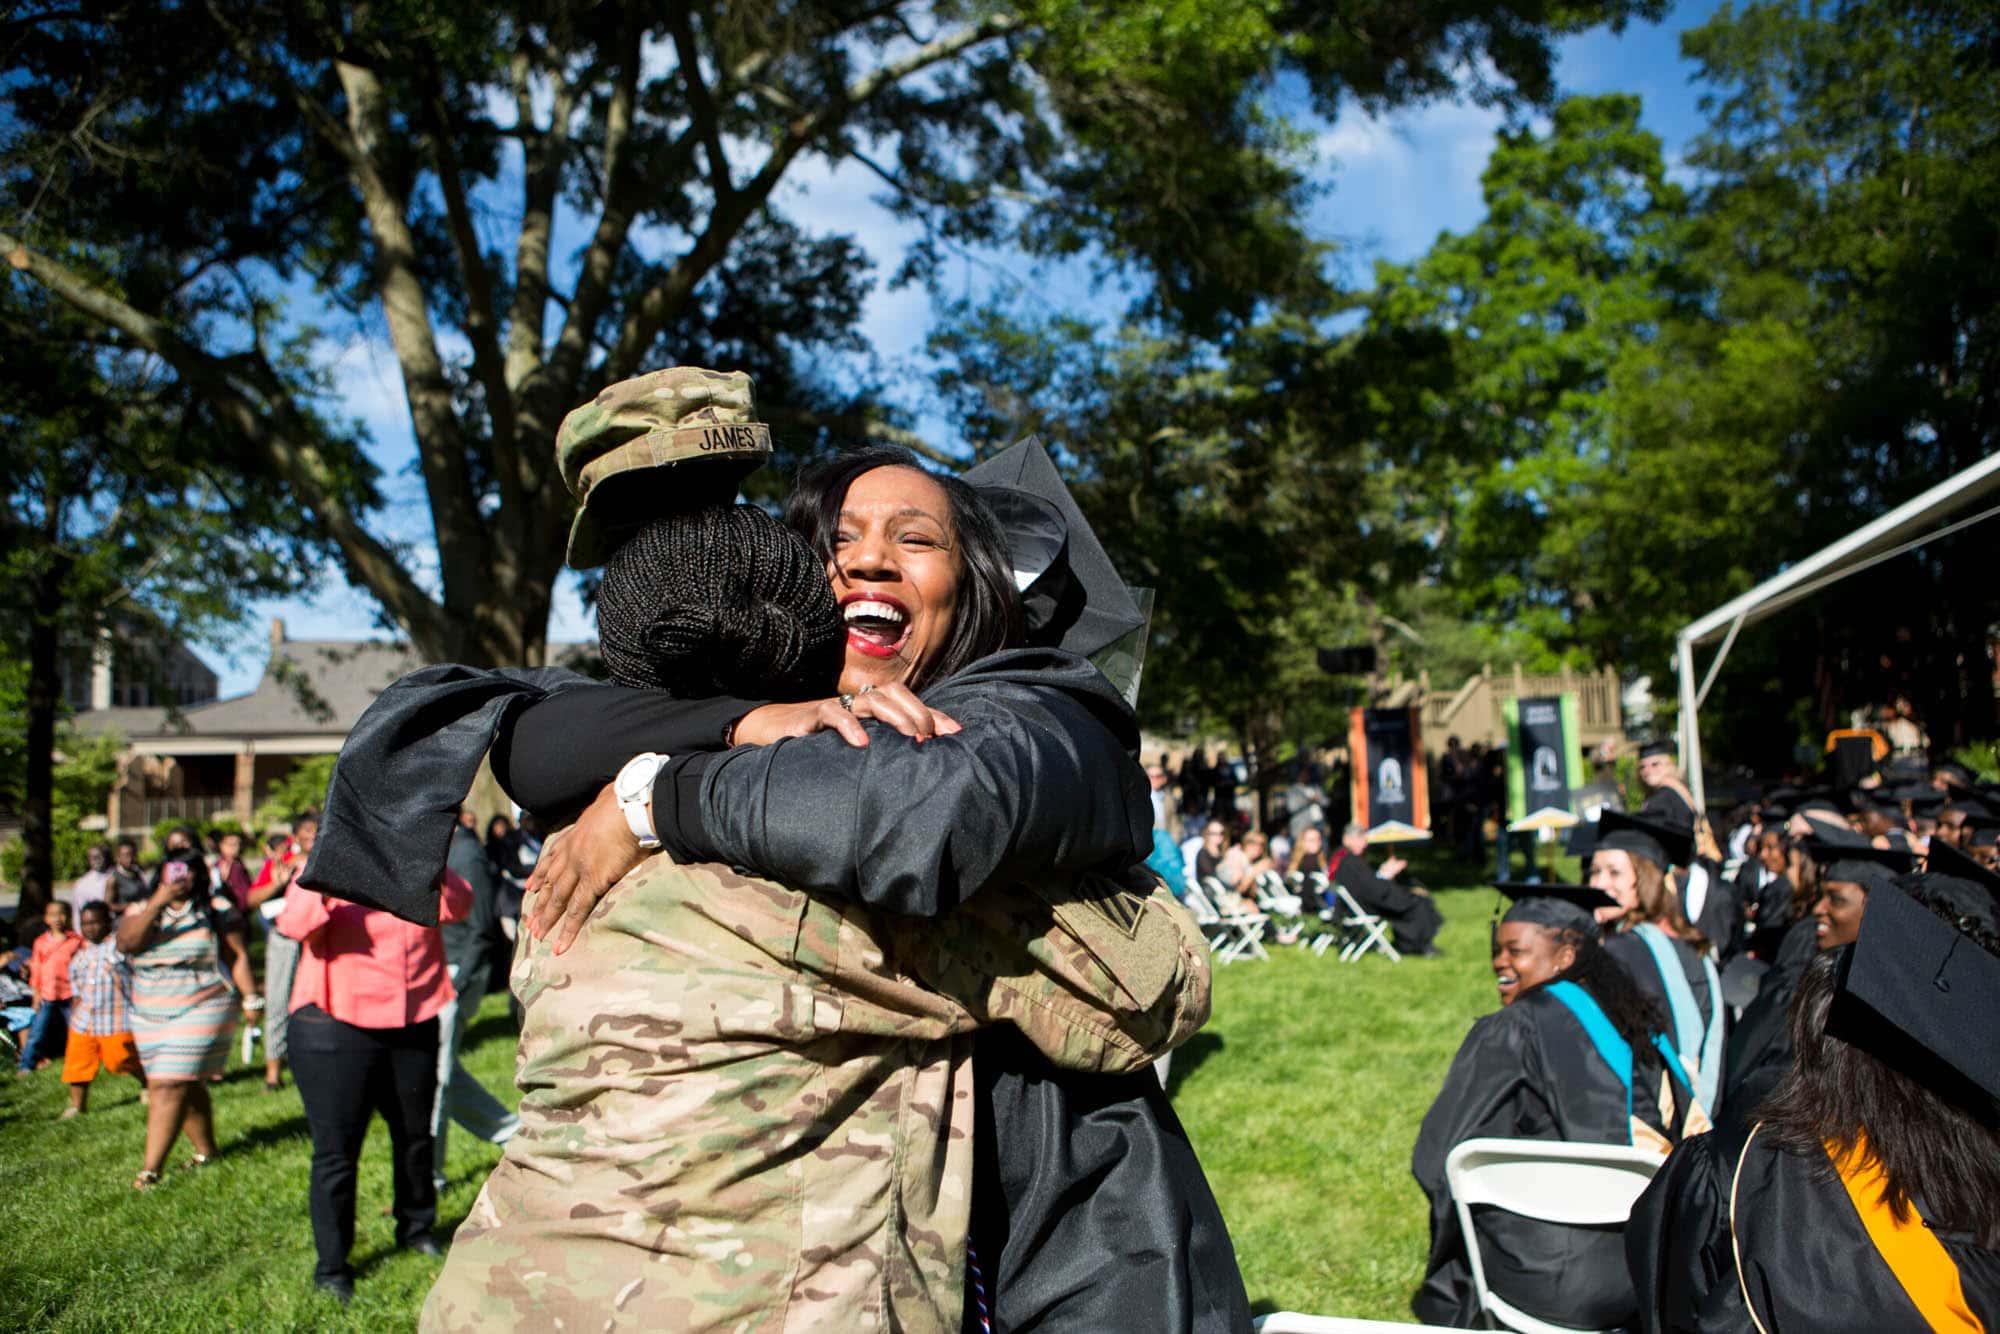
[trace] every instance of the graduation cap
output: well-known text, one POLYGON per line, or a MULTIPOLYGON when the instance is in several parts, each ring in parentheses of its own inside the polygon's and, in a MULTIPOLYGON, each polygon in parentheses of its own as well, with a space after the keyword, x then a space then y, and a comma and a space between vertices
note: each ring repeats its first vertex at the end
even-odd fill
POLYGON ((1907 850, 1875 848, 1865 837, 1850 831, 1829 831, 1806 840, 1807 851, 1820 869, 1820 881, 1856 884, 1870 891, 1892 887, 1896 876, 1909 873, 1914 867, 1915 855, 1907 850))
POLYGON ((1146 626, 1147 618, 1077 506, 1044 445, 1030 436, 962 473, 962 479, 977 488, 1007 534, 1016 582, 1026 610, 1030 642, 1054 646, 1085 656, 1098 653, 1146 626))
POLYGON ((1593 821, 1580 821, 1569 828, 1565 840, 1564 851, 1569 854, 1584 859, 1591 857, 1598 847, 1597 823, 1593 821))
POLYGON ((1617 907, 1617 901, 1605 892, 1588 885, 1497 882, 1493 886, 1513 904, 1501 917, 1502 923, 1525 923, 1557 929, 1572 929, 1595 935, 1600 929, 1593 914, 1597 908, 1617 907))
POLYGON ((1964 766, 1955 762, 1947 761, 1934 766, 1932 773, 1934 777, 1943 778, 1948 785, 1957 788, 1971 787, 1974 781, 1970 771, 1964 766))
POLYGON ((1673 866, 1684 866, 1691 862, 1694 849, 1693 828, 1684 822, 1673 820, 1654 812, 1629 813, 1607 809, 1601 812, 1597 823, 1596 850, 1622 850, 1653 862, 1664 871, 1673 866))
POLYGON ((2000 935, 2000 873, 1989 869, 1941 837, 1931 841, 1922 883, 1927 892, 1963 921, 1968 921, 1990 934, 2000 935))
POLYGON ((1926 788, 1919 792, 1914 792, 1907 799, 1913 817, 1934 818, 1949 801, 1948 795, 1936 789, 1926 788))
POLYGON ((1678 759, 1678 748, 1676 742, 1662 739, 1648 742, 1641 746, 1639 754, 1640 760, 1662 756, 1678 759))
POLYGON ((1974 1109, 1986 1100, 2000 1100, 2000 1044, 1992 1040, 1992 1016, 2000 1011, 2000 960, 1906 893, 1896 890, 1871 899, 1856 941, 1839 965, 1836 997, 1827 1032, 1868 1051, 1916 1081, 1974 1109))

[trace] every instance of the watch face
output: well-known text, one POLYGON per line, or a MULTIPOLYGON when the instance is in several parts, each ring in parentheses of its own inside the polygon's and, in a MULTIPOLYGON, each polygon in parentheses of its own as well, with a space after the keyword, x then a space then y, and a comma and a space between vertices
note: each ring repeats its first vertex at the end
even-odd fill
POLYGON ((660 760, 657 756, 647 755, 631 760, 619 771, 614 787, 615 795, 622 801, 635 801, 641 799, 650 787, 660 767, 660 760))

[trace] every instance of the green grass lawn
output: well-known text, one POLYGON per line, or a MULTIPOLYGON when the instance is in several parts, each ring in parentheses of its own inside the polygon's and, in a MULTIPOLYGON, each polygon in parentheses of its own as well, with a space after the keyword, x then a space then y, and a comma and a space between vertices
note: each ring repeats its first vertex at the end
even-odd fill
MULTIPOLYGON (((1404 1320, 1426 1247, 1423 1202, 1407 1171, 1417 1125, 1472 1017, 1494 1006, 1485 956, 1492 892, 1442 892, 1445 957, 1390 964, 1378 957, 1348 966, 1284 947, 1269 964, 1237 963, 1217 970, 1211 1024, 1175 1057, 1172 1093, 1228 1220, 1253 1304, 1270 1308, 1404 1320)), ((345 1311, 313 1293, 305 1199, 310 1147, 297 1093, 266 1094, 259 1068, 236 1068, 215 1095, 221 1157, 206 1169, 185 1170, 186 1141, 176 1148, 162 1187, 143 1194, 129 1189, 140 1160, 144 1120, 133 1081, 100 1078, 87 1117, 56 1122, 66 1097, 55 1066, 26 1081, 0 1076, 0 1330, 394 1329, 412 1326, 437 1262, 393 1251, 387 1133, 377 1122, 363 1160, 355 1263, 361 1272, 355 1303, 345 1311)), ((497 1092, 510 1093, 514 1045, 503 998, 489 998, 473 1028, 468 1064, 497 1092)), ((499 1150, 454 1133, 440 1213, 447 1230, 464 1217, 499 1150)), ((1468 881, 1441 862, 1425 869, 1432 885, 1468 881)))

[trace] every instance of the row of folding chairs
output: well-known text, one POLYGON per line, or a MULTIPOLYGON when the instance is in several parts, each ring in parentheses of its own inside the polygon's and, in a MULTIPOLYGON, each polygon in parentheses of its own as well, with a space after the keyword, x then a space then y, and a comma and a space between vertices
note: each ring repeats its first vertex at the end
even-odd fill
POLYGON ((1212 875, 1191 883, 1183 901, 1208 939, 1212 953, 1220 964, 1246 958, 1268 961, 1270 957, 1262 942, 1267 924, 1290 923, 1281 929, 1293 932, 1293 942, 1320 957, 1336 945, 1341 962, 1353 962, 1371 952, 1380 952, 1394 963, 1400 961, 1384 918, 1363 908, 1344 887, 1323 873, 1293 873, 1289 879, 1269 870, 1252 881, 1253 909, 1212 875), (1310 888, 1325 907, 1311 913, 1306 910, 1302 891, 1310 888))

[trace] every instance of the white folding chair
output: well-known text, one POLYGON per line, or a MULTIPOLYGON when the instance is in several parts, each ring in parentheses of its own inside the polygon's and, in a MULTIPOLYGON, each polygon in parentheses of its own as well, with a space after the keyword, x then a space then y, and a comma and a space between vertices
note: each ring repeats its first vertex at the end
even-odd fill
POLYGON ((1358 1318, 1312 1315, 1293 1312, 1273 1312, 1253 1319, 1252 1328, 1259 1334, 1408 1334, 1412 1331, 1443 1330, 1448 1327, 1389 1322, 1358 1318))
POLYGON ((1340 904, 1339 923, 1344 939, 1338 956, 1342 962, 1354 962, 1372 950, 1381 952, 1393 962, 1400 962, 1400 955, 1391 942, 1386 919, 1363 908, 1344 886, 1329 877, 1329 886, 1340 904))
POLYGON ((1269 956, 1262 943, 1263 928, 1268 919, 1265 914, 1244 908, 1237 896, 1231 893, 1216 877, 1202 878, 1201 887, 1217 915, 1219 923, 1229 934, 1229 938, 1217 952, 1222 961, 1228 962, 1241 958, 1254 958, 1269 962, 1269 956))
POLYGON ((1329 948, 1339 942, 1340 937, 1335 925, 1336 918, 1333 909, 1324 906, 1330 898, 1327 886, 1327 878, 1323 872, 1292 872, 1288 878, 1295 897, 1299 900, 1305 929, 1298 941, 1301 948, 1308 949, 1321 958, 1329 948), (1312 888, 1318 902, 1323 905, 1316 915, 1305 915, 1303 891, 1308 885, 1312 888))
POLYGON ((1220 916, 1196 879, 1190 878, 1186 883, 1181 902, 1202 932, 1212 952, 1219 955, 1222 945, 1234 934, 1220 921, 1220 916))
POLYGON ((1489 1289, 1471 1210, 1474 1205, 1495 1208, 1543 1222, 1575 1226, 1622 1226, 1626 1223, 1635 1202, 1665 1159, 1660 1154, 1627 1145, 1600 1145, 1558 1141, 1476 1138, 1456 1145, 1447 1157, 1446 1172, 1479 1300, 1489 1320, 1522 1334, 1601 1334, 1540 1320, 1513 1307, 1489 1289))
POLYGON ((1253 881, 1253 889, 1260 906, 1268 913, 1296 917, 1303 913, 1303 903, 1300 895, 1287 885, 1283 876, 1275 870, 1261 872, 1253 881))

